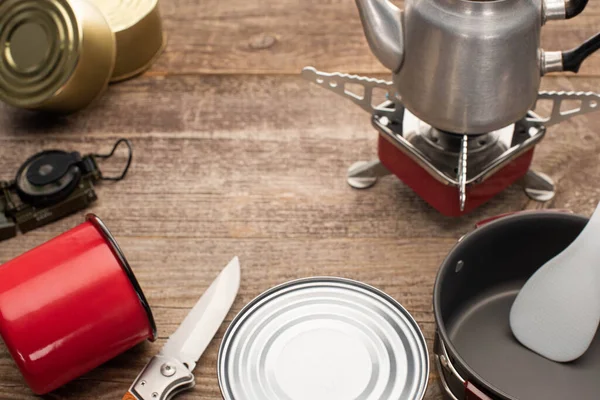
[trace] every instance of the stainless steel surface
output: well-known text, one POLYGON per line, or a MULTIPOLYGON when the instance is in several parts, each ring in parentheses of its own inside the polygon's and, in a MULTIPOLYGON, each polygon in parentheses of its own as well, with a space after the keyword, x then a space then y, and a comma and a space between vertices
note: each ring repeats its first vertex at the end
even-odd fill
POLYGON ((544 174, 529 170, 528 172, 522 180, 524 190, 528 197, 539 202, 546 202, 552 200, 555 195, 555 186, 552 179, 548 176, 544 174))
POLYGON ((180 361, 174 358, 158 355, 153 358, 138 377, 130 389, 130 392, 141 400, 169 400, 181 392, 195 387, 195 376, 180 361))
POLYGON ((163 364, 162 364, 160 368, 160 373, 165 377, 171 377, 177 373, 177 366, 173 363, 167 362, 163 364))
MULTIPOLYGON (((390 124, 386 117, 373 116, 373 123, 376 128, 384 137, 405 154, 420 165, 441 183, 459 188, 461 184, 457 178, 457 165, 459 164, 462 136, 444 133, 432 127, 409 112, 405 110, 402 124, 390 124)), ((466 187, 483 182, 517 157, 534 147, 545 135, 545 129, 543 125, 525 120, 521 120, 514 124, 499 130, 478 136, 469 136, 467 141, 468 153, 467 177, 465 183, 466 187)), ((530 112, 529 117, 534 120, 540 117, 530 112)))
POLYGON ((374 89, 382 89, 386 94, 388 99, 393 100, 397 103, 399 102, 399 96, 395 94, 392 82, 371 78, 354 75, 343 74, 337 72, 333 73, 329 73, 318 71, 313 67, 305 67, 302 72, 302 77, 306 80, 320 86, 325 89, 337 94, 346 99, 350 100, 370 114, 376 114, 389 117, 396 120, 401 119, 404 108, 400 107, 385 107, 386 104, 378 103, 374 104, 374 89))
POLYGON ((357 5, 367 41, 372 51, 382 64, 393 72, 399 71, 403 62, 404 53, 403 24, 402 26, 403 13, 394 5, 387 0, 356 0, 357 5))
POLYGON ((562 20, 566 19, 566 7, 565 0, 543 0, 544 17, 545 21, 556 20, 562 20))
POLYGON ((347 180, 348 184, 355 189, 366 189, 372 187, 377 182, 378 178, 391 175, 391 172, 384 167, 378 159, 370 162, 360 161, 355 163, 348 169, 347 180))
POLYGON ((563 62, 562 53, 563 52, 555 51, 553 52, 544 52, 542 55, 542 74, 544 75, 553 72, 559 72, 564 70, 563 62))
POLYGON ((237 256, 226 267, 206 291, 173 335, 169 339, 160 352, 161 355, 174 358, 187 365, 189 370, 194 370, 197 361, 210 343, 229 311, 237 295, 240 283, 240 265, 237 256))
POLYGON ((540 92, 538 96, 538 102, 533 108, 538 116, 533 118, 528 119, 533 122, 542 123, 547 127, 554 125, 575 117, 597 111, 600 111, 600 94, 588 92, 540 92), (539 104, 539 100, 552 102, 550 113, 545 117, 539 115, 541 112, 538 108, 539 104), (578 101, 580 106, 567 110, 563 110, 563 102, 568 101, 578 101))
POLYGON ((202 296, 175 332, 163 347, 158 355, 152 358, 131 386, 130 392, 141 400, 167 400, 179 393, 195 386, 195 379, 192 373, 199 359, 223 322, 233 303, 239 289, 240 281, 240 266, 237 256, 227 265, 202 296))
POLYGON ((426 343, 416 322, 401 305, 380 291, 358 282, 335 278, 310 278, 283 284, 264 293, 246 306, 234 320, 226 333, 219 353, 218 366, 219 381, 224 400, 347 400, 413 400, 422 399, 427 385, 429 369, 426 343))
POLYGON ((389 68, 394 72, 394 85, 407 109, 422 120, 441 130, 463 134, 479 134, 500 129, 523 118, 535 101, 540 83, 540 35, 542 23, 542 4, 537 0, 459 1, 437 0, 424 1, 406 0, 402 23, 394 6, 386 0, 357 0, 367 38, 375 49, 375 54, 385 65, 398 58, 398 50, 389 50, 393 42, 399 43, 403 51, 403 61, 400 69, 389 68), (403 32, 401 41, 397 37, 397 32, 403 32))
POLYGON ((468 135, 463 135, 461 143, 461 147, 458 159, 457 178, 459 185, 459 198, 460 210, 464 211, 466 203, 467 198, 466 187, 468 167, 468 135))

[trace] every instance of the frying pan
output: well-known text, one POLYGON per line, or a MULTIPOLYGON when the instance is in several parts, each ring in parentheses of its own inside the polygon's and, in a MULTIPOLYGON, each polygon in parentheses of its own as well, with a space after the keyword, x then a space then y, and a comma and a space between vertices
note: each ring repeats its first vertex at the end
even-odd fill
POLYGON ((575 362, 563 364, 550 361, 521 346, 512 334, 509 324, 510 309, 520 289, 536 270, 571 244, 587 224, 588 218, 560 212, 526 212, 498 219, 478 228, 463 238, 450 253, 441 266, 434 288, 434 312, 438 329, 435 346, 436 360, 444 392, 452 399, 485 400, 491 399, 514 400, 542 399, 547 400, 581 399, 600 399, 600 335, 596 337, 589 351, 575 362))

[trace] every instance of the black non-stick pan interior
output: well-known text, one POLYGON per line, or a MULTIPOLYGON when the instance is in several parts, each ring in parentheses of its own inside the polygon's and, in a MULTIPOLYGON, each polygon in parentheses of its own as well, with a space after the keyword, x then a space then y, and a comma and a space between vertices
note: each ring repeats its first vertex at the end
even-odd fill
POLYGON ((576 238, 588 221, 583 217, 558 213, 535 213, 509 217, 495 222, 472 233, 454 249, 443 265, 436 286, 436 310, 440 331, 458 362, 462 362, 468 371, 495 390, 501 398, 528 400, 600 399, 600 334, 595 340, 590 350, 579 360, 566 364, 552 362, 532 352, 519 344, 512 334, 509 325, 509 312, 518 292, 527 280, 537 269, 564 249, 576 238))

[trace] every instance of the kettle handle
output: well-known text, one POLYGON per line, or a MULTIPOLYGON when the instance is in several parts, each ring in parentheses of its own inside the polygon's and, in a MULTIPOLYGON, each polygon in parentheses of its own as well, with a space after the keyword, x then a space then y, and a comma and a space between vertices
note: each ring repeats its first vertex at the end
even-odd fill
POLYGON ((600 33, 599 33, 589 39, 580 46, 574 49, 568 51, 562 52, 562 62, 564 71, 570 71, 575 73, 579 72, 579 70, 584 60, 595 52, 600 50, 600 33))
POLYGON ((588 3, 588 0, 565 0, 565 13, 566 19, 571 19, 583 12, 586 7, 588 3))

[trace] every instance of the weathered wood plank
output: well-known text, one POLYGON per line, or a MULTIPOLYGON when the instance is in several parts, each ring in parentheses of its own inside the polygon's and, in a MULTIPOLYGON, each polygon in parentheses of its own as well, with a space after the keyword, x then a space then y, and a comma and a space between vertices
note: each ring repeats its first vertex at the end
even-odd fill
MULTIPOLYGON (((291 142, 304 138, 317 139, 342 139, 346 140, 373 139, 375 135, 368 115, 349 101, 295 76, 211 76, 145 77, 112 86, 100 100, 89 108, 71 116, 50 116, 13 108, 0 103, 0 146, 6 141, 29 142, 33 145, 44 146, 48 140, 62 139, 69 143, 75 143, 92 138, 104 138, 125 135, 142 138, 159 137, 190 139, 217 139, 260 140, 291 142)), ((542 90, 554 90, 597 91, 600 86, 600 78, 550 76, 543 79, 542 90)), ((588 120, 579 117, 584 126, 588 120)), ((385 75, 376 75, 380 78, 390 77, 385 75)), ((562 130, 571 128, 561 125, 562 130)))
MULTIPOLYGON (((84 113, 67 119, 65 123, 48 126, 48 133, 41 133, 45 120, 25 111, 2 108, 0 121, 6 127, 0 141, 4 155, 0 160, 1 179, 10 179, 19 166, 29 155, 46 148, 62 148, 84 152, 106 151, 117 136, 133 137, 135 149, 134 165, 126 181, 97 186, 100 200, 91 210, 101 216, 116 233, 130 236, 271 238, 292 237, 456 237, 465 232, 478 220, 492 215, 518 210, 527 206, 527 199, 516 185, 465 219, 455 219, 442 217, 394 177, 385 178, 369 191, 355 191, 348 187, 344 179, 347 167, 357 160, 375 158, 376 136, 366 114, 353 105, 296 78, 246 77, 201 78, 179 77, 140 80, 121 86, 111 95, 111 99, 84 113), (152 96, 159 107, 149 116, 144 111, 152 96), (234 108, 237 103, 248 105, 237 108, 231 120, 222 110, 234 108), (274 114, 272 105, 285 103, 284 110, 274 114), (219 87, 219 93, 210 95, 207 90, 219 87), (328 112, 328 108, 339 108, 339 112, 328 112), (235 96, 228 89, 236 87, 235 96), (263 100, 272 97, 272 104, 263 100), (203 106, 193 109, 199 101, 203 106)), ((600 113, 580 117, 550 129, 547 139, 539 146, 535 162, 537 168, 562 182, 571 163, 595 162, 599 140, 600 113)), ((544 82, 547 88, 589 90, 596 86, 599 80, 552 78, 544 82)), ((39 232, 58 234, 81 220, 81 216, 64 220, 45 228, 39 232)), ((573 211, 589 213, 589 207, 576 207, 573 211)), ((560 195, 552 205, 563 206, 560 195)))
MULTIPOLYGON (((226 326, 241 307, 265 289, 293 278, 318 275, 335 275, 356 279, 378 286, 402 302, 417 319, 431 346, 434 330, 430 296, 437 267, 457 238, 481 218, 523 208, 558 207, 589 215, 597 203, 600 191, 594 183, 600 178, 600 114, 581 117, 552 128, 538 149, 534 165, 558 181, 557 199, 543 206, 529 201, 515 186, 466 219, 442 218, 395 178, 386 178, 370 191, 356 192, 346 186, 343 175, 353 161, 375 157, 375 135, 367 115, 352 105, 301 80, 296 76, 304 65, 312 64, 324 70, 372 74, 387 73, 369 52, 352 1, 299 2, 290 0, 230 1, 165 0, 160 4, 171 43, 165 54, 145 77, 115 86, 94 107, 70 117, 51 118, 0 106, 0 179, 9 179, 26 157, 42 149, 55 147, 89 152, 107 149, 113 140, 124 135, 133 139, 136 151, 131 175, 123 183, 98 186, 100 200, 92 209, 108 223, 126 252, 154 308, 161 333, 157 343, 141 345, 46 398, 51 399, 113 399, 121 396, 149 357, 157 351, 224 264, 234 255, 242 257, 244 279, 238 301, 197 369, 198 387, 180 399, 220 399, 215 369, 218 344, 226 326)), ((594 1, 577 20, 548 24, 543 33, 543 46, 550 50, 571 48, 599 29, 600 3, 594 1)), ((83 212, 45 228, 0 244, 0 264, 82 222, 83 212)), ((581 76, 545 78, 544 89, 598 90, 600 79, 584 76, 600 76, 600 56, 595 55, 584 65, 581 76)), ((33 399, 4 348, 0 343, 0 399, 33 399)), ((442 399, 433 369, 427 399, 442 399)))
MULTIPOLYGON (((272 74, 296 74, 306 65, 314 65, 322 69, 367 74, 387 72, 371 54, 364 37, 354 2, 342 0, 312 1, 282 0, 249 1, 233 0, 225 2, 218 0, 170 0, 162 2, 161 8, 165 21, 165 28, 169 35, 169 46, 166 53, 152 69, 151 74, 204 74, 209 73, 230 74, 249 73, 272 74)), ((543 28, 543 47, 554 50, 564 50, 574 47, 600 29, 600 7, 591 1, 587 10, 578 18, 568 21, 551 22, 543 28)), ((580 71, 584 75, 600 75, 600 55, 591 58, 580 71)))

